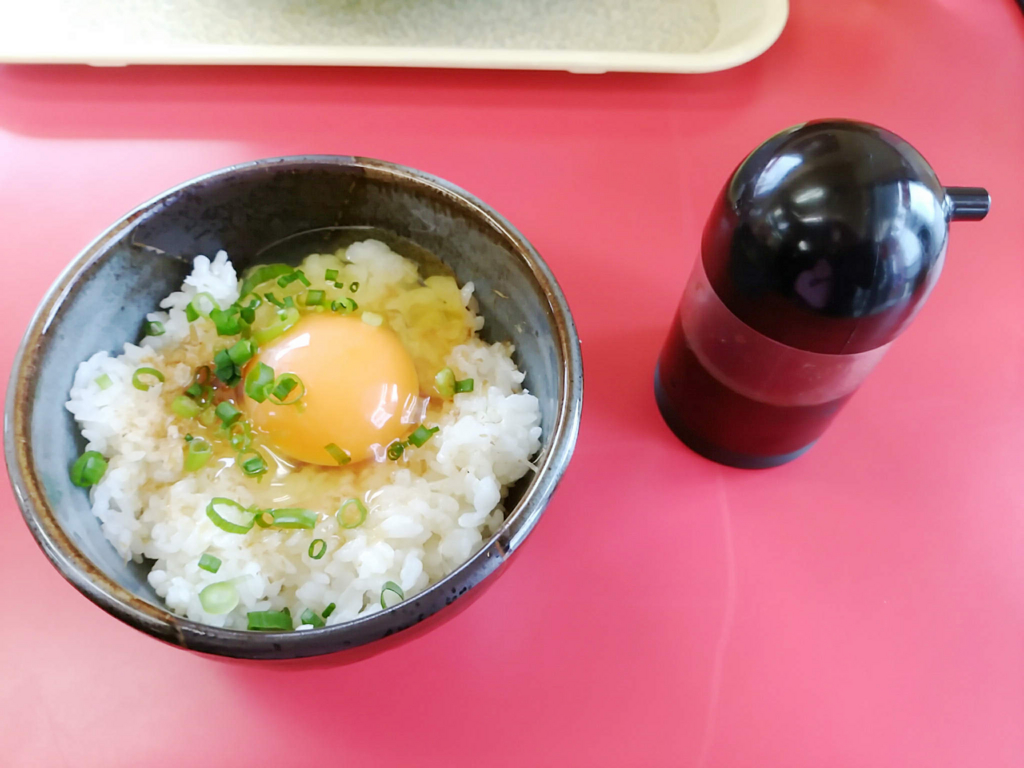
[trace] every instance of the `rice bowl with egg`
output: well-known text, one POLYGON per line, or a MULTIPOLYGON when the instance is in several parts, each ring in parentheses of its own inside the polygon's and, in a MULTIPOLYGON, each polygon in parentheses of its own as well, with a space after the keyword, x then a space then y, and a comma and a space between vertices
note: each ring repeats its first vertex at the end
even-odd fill
MULTIPOLYGON (((90 487, 92 508, 108 540, 126 560, 151 561, 148 580, 173 612, 210 625, 254 629, 252 615, 285 614, 296 629, 335 624, 373 613, 436 582, 467 560, 504 521, 503 497, 509 486, 531 470, 530 458, 540 449, 540 410, 536 397, 520 389, 524 374, 515 367, 510 344, 485 344, 476 336, 484 320, 473 309, 472 283, 459 287, 437 279, 429 285, 457 320, 447 324, 466 338, 437 341, 431 322, 418 323, 416 307, 404 306, 400 297, 425 288, 413 264, 376 241, 352 244, 344 254, 310 255, 302 268, 321 285, 331 270, 341 272, 348 289, 357 282, 362 307, 343 320, 392 328, 411 347, 421 390, 429 389, 429 374, 442 366, 473 387, 412 409, 400 439, 368 449, 374 455, 362 457, 335 443, 312 443, 312 451, 334 447, 343 458, 335 465, 275 458, 269 444, 261 447, 265 471, 247 476, 230 456, 215 455, 204 465, 188 468, 198 434, 227 426, 227 422, 202 426, 170 408, 195 382, 196 367, 210 362, 235 339, 222 336, 208 314, 189 320, 189 310, 203 294, 208 308, 223 310, 241 299, 239 279, 224 252, 211 261, 200 255, 184 285, 146 319, 149 330, 161 329, 115 357, 100 351, 78 367, 68 404, 91 451, 101 456, 105 469, 90 487), (220 527, 214 520, 241 511, 254 516, 264 512, 306 511, 314 515, 289 528, 286 515, 268 517, 241 533, 220 527), (212 600, 222 584, 230 584, 230 599, 212 600), (272 507, 279 495, 290 505, 298 497, 303 506, 272 507), (400 443, 406 450, 380 452, 400 443)), ((260 435, 259 406, 239 409, 260 435)), ((310 322, 335 312, 321 304, 310 322)), ((348 296, 337 296, 344 315, 348 296)), ((314 432, 325 420, 311 419, 314 432)), ((309 287, 305 297, 325 287, 309 287)))

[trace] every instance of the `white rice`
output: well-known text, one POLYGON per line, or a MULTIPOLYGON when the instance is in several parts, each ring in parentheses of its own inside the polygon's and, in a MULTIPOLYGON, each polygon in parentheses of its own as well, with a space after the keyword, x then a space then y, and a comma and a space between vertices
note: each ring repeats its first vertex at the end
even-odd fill
MULTIPOLYGON (((378 465, 382 480, 363 526, 345 531, 327 514, 314 532, 255 528, 244 536, 219 530, 207 517, 206 508, 212 497, 223 496, 249 504, 246 482, 239 472, 183 471, 183 432, 161 402, 163 387, 182 388, 192 381, 189 366, 164 364, 161 351, 177 345, 191 332, 184 308, 199 291, 209 292, 223 307, 238 299, 238 277, 223 251, 213 261, 198 255, 191 276, 147 318, 164 323, 166 334, 127 345, 118 357, 100 351, 79 365, 66 407, 73 414, 90 449, 101 452, 110 464, 105 476, 90 491, 91 506, 112 546, 127 560, 152 561, 149 582, 173 612, 210 625, 245 628, 247 612, 288 607, 296 619, 308 608, 319 613, 330 602, 338 606, 326 623, 335 624, 380 611, 380 591, 387 580, 399 584, 408 598, 442 578, 477 551, 504 519, 502 499, 508 487, 531 470, 530 458, 541 448, 539 400, 521 387, 524 376, 514 365, 510 344, 488 345, 475 338, 453 350, 447 363, 459 374, 476 380, 475 392, 459 394, 437 423, 442 429, 416 454, 425 457, 427 470, 420 476, 394 464, 378 465), (207 584, 233 580, 241 601, 228 615, 210 615, 202 609, 198 594, 207 584), (163 370, 167 381, 142 392, 131 385, 132 373, 143 364, 163 370), (306 552, 313 536, 333 542, 326 556, 314 561, 306 552), (216 575, 197 568, 201 554, 211 553, 223 561, 216 575), (102 390, 95 381, 105 373, 113 384, 102 390)), ((368 279, 387 280, 397 273, 393 253, 382 244, 370 241, 350 247, 348 258, 366 268, 368 279)), ((471 283, 461 291, 467 308, 473 291, 471 283)))

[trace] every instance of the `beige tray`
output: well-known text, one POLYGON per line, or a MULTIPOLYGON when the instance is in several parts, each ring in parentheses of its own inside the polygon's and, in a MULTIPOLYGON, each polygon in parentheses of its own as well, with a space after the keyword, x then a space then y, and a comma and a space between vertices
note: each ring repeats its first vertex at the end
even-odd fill
POLYGON ((633 71, 704 72, 725 69, 747 62, 764 52, 780 35, 788 14, 788 0, 5 0, 0 23, 0 62, 85 63, 106 67, 128 64, 246 64, 407 66, 567 70, 577 72, 633 71))

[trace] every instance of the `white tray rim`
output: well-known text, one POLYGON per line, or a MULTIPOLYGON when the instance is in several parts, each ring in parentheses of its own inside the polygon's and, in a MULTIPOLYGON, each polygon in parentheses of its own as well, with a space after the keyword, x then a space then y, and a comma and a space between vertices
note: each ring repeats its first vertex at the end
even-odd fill
POLYGON ((162 65, 244 65, 410 67, 470 69, 553 70, 597 74, 611 72, 700 73, 725 70, 748 62, 765 52, 780 36, 788 19, 789 0, 761 0, 762 18, 752 34, 732 44, 716 48, 714 41, 706 50, 692 53, 658 53, 611 51, 489 49, 382 46, 336 46, 175 44, 158 46, 128 43, 114 50, 86 43, 62 46, 51 50, 41 49, 31 43, 0 50, 0 64, 87 64, 100 67, 116 67, 131 64, 162 65))

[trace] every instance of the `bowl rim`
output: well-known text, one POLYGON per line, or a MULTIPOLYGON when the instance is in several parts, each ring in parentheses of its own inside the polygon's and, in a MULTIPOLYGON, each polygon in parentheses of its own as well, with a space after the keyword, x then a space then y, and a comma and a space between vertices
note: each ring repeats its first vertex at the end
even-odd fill
POLYGON ((491 207, 462 188, 431 174, 385 161, 346 155, 298 155, 260 159, 228 166, 185 181, 132 209, 94 239, 63 269, 35 311, 15 356, 6 396, 4 420, 5 461, 15 496, 25 521, 41 549, 65 579, 99 607, 133 627, 181 648, 225 656, 259 659, 297 658, 330 653, 370 642, 411 627, 445 607, 492 574, 519 547, 536 524, 565 471, 575 447, 582 410, 583 376, 580 342, 567 301, 547 264, 524 236, 491 207), (194 187, 277 166, 306 170, 324 166, 351 168, 379 181, 398 180, 445 197, 499 234, 527 268, 543 294, 556 335, 553 339, 560 361, 557 414, 527 489, 499 529, 475 554, 442 579, 408 600, 366 617, 319 629, 268 633, 214 627, 187 619, 134 595, 93 565, 64 531, 49 504, 29 447, 33 404, 31 385, 39 360, 42 339, 67 296, 92 267, 109 257, 109 246, 150 215, 194 187))

